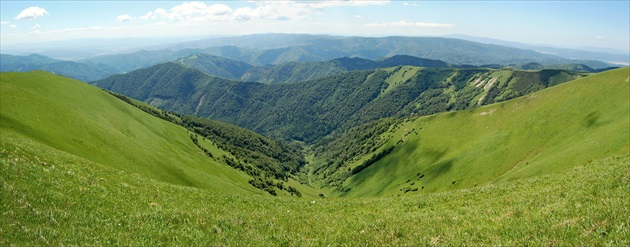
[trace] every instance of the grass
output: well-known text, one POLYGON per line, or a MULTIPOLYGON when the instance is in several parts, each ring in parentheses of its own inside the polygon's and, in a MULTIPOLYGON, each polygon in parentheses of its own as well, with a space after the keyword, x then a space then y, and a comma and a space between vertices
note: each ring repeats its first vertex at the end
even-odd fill
POLYGON ((393 145, 402 140, 402 144, 397 145, 393 152, 373 165, 347 180, 343 186, 350 189, 344 196, 367 196, 405 194, 405 188, 418 189, 417 193, 431 192, 474 187, 478 185, 496 183, 563 171, 575 165, 584 164, 590 161, 628 152, 630 145, 630 123, 628 67, 602 73, 560 85, 510 101, 465 111, 441 114, 409 120, 401 124, 396 131, 382 134, 391 140, 376 152, 393 145))
MULTIPOLYGON (((234 193, 251 193, 255 191, 247 182, 247 175, 206 157, 200 151, 191 141, 187 130, 183 128, 151 116, 123 102, 95 87, 81 82, 43 72, 31 72, 27 73, 1 73, 1 98, 0 131, 5 132, 14 132, 22 136, 86 159, 99 164, 127 172, 135 173, 154 179, 171 183, 234 193)), ((203 145, 207 146, 216 157, 220 157, 222 153, 204 140, 203 145)))
MULTIPOLYGON (((257 194, 246 184, 245 175, 203 157, 190 141, 186 130, 152 117, 91 86, 45 73, 1 73, 0 129, 0 246, 62 245, 120 245, 143 246, 166 245, 308 246, 389 245, 399 246, 454 245, 497 245, 626 246, 630 244, 630 153, 628 147, 628 68, 585 78, 505 103, 463 112, 443 114, 401 122, 390 142, 404 141, 391 153, 353 178, 370 174, 381 182, 366 178, 349 182, 356 183, 349 193, 363 192, 381 197, 347 198, 316 198, 274 197, 257 194), (420 184, 429 181, 425 190, 433 193, 408 193, 398 197, 399 189, 420 184), (416 179, 414 185, 403 181, 411 178, 416 179), (380 184, 380 191, 369 189, 380 184), (426 175, 418 181, 420 172, 426 175)), ((304 194, 313 196, 319 190, 309 190, 304 194)))
POLYGON ((137 174, 123 172, 53 148, 15 133, 2 131, 0 146, 0 245, 32 246, 37 245, 193 245, 282 246, 413 245, 417 246, 436 245, 596 245, 624 246, 630 244, 630 209, 628 205, 630 185, 630 156, 626 154, 574 166, 561 173, 554 173, 495 185, 491 184, 475 188, 401 197, 307 199, 303 198, 229 194, 162 182, 137 174))

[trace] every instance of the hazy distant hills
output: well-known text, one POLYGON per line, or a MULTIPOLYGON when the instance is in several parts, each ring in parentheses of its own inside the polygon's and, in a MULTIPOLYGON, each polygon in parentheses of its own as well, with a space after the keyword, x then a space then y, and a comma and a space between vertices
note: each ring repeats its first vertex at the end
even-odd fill
POLYGON ((481 43, 451 38, 427 37, 353 37, 293 34, 261 34, 221 38, 217 38, 181 43, 156 50, 145 50, 132 53, 100 56, 80 60, 85 63, 104 64, 126 72, 164 62, 171 61, 195 54, 205 54, 227 58, 257 66, 279 65, 289 62, 319 62, 344 57, 356 57, 373 60, 400 55, 405 55, 443 61, 450 64, 466 64, 479 66, 486 64, 515 65, 533 62, 544 64, 558 64, 581 63, 595 69, 610 67, 611 65, 603 62, 582 60, 578 62, 564 57, 540 53, 535 51, 481 43))
POLYGON ((594 72, 614 66, 608 63, 592 60, 575 60, 559 56, 541 53, 533 50, 481 43, 452 38, 430 37, 353 37, 318 35, 288 34, 261 34, 243 36, 216 38, 160 46, 129 53, 102 55, 71 61, 56 60, 38 55, 24 56, 3 55, 1 71, 18 71, 43 70, 85 81, 97 80, 113 74, 129 72, 161 63, 175 61, 219 77, 235 80, 257 81, 267 83, 298 82, 347 71, 406 65, 426 67, 454 67, 479 66, 497 68, 507 67, 524 68, 534 63, 543 68, 558 68, 588 72, 594 72))
POLYGON ((524 43, 499 40, 490 38, 477 37, 466 35, 449 35, 449 37, 467 40, 475 42, 491 44, 533 50, 542 53, 555 55, 578 60, 594 60, 617 64, 630 64, 630 56, 627 51, 597 48, 584 48, 588 50, 561 48, 539 45, 524 44, 524 43))
MULTIPOLYGON (((372 60, 397 55, 407 55, 431 59, 441 60, 451 64, 468 64, 472 65, 495 64, 509 65, 536 62, 543 64, 560 63, 574 63, 569 59, 559 56, 541 53, 531 50, 475 42, 452 38, 432 37, 353 37, 295 34, 260 34, 234 37, 218 38, 188 42, 169 47, 175 49, 191 48, 204 49, 212 47, 228 45, 250 49, 231 54, 221 54, 210 51, 210 54, 222 56, 256 65, 281 64, 290 61, 320 61, 343 57, 360 57, 372 60)), ((608 67, 609 65, 592 61, 582 61, 592 63, 587 65, 594 68, 608 67)))
POLYGON ((92 83, 97 86, 128 96, 167 110, 229 122, 264 134, 284 139, 293 139, 311 142, 338 130, 344 130, 377 119, 394 116, 426 115, 451 110, 459 110, 506 100, 580 77, 580 74, 559 70, 526 71, 510 70, 443 68, 424 68, 412 66, 401 66, 379 69, 351 71, 293 84, 267 84, 234 81, 211 76, 198 70, 185 67, 176 63, 165 63, 125 74, 112 76, 92 83))
POLYGON ((78 62, 58 60, 36 54, 28 56, 17 56, 2 54, 0 54, 0 72, 10 71, 21 72, 36 70, 42 70, 69 77, 84 81, 90 81, 100 79, 113 74, 122 72, 121 70, 102 64, 87 64, 78 62))

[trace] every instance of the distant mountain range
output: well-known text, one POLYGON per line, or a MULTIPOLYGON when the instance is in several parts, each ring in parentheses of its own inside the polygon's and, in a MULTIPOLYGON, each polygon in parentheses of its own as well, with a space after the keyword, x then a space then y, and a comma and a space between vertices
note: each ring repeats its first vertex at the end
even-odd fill
POLYGON ((564 69, 585 72, 596 72, 612 68, 613 64, 592 60, 578 60, 537 52, 533 50, 481 43, 452 38, 426 37, 355 37, 291 34, 262 34, 242 36, 215 38, 154 47, 158 50, 144 50, 128 53, 97 56, 74 61, 59 60, 35 54, 27 56, 2 55, 2 59, 0 71, 20 71, 43 70, 85 81, 92 81, 104 78, 113 74, 125 73, 157 64, 173 61, 218 77, 234 80, 253 81, 265 83, 290 83, 318 78, 343 72, 406 65, 429 67, 475 68, 475 67, 498 68, 509 67, 523 69, 564 69))
POLYGON ((104 64, 88 64, 79 62, 59 60, 40 55, 35 54, 27 56, 16 56, 4 54, 0 54, 0 72, 12 71, 19 72, 23 72, 35 70, 42 70, 50 72, 83 81, 91 81, 103 78, 116 73, 121 73, 122 71, 104 64))
POLYGON ((396 55, 407 55, 444 61, 451 64, 467 64, 472 65, 495 64, 507 65, 534 62, 545 64, 574 63, 581 63, 596 69, 611 66, 603 62, 583 60, 578 62, 561 56, 546 54, 527 49, 522 49, 504 46, 474 42, 461 39, 437 37, 355 37, 295 34, 260 34, 243 36, 216 38, 187 42, 169 46, 170 49, 205 49, 207 53, 246 62, 253 65, 277 65, 292 61, 322 61, 342 57, 358 57, 375 60, 396 55))
POLYGON ((531 50, 543 53, 579 60, 596 60, 619 65, 626 65, 630 64, 630 52, 618 50, 597 48, 584 48, 586 50, 562 48, 540 45, 534 45, 516 42, 505 41, 489 38, 478 37, 466 35, 449 35, 448 37, 461 39, 475 42, 505 46, 531 50))

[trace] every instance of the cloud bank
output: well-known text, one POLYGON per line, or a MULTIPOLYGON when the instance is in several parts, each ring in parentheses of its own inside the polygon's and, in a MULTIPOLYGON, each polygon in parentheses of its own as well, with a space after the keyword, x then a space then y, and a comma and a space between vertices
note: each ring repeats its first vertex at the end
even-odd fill
POLYGON ((208 5, 202 2, 186 2, 175 6, 168 10, 159 8, 139 17, 141 19, 147 20, 154 19, 173 20, 196 23, 203 22, 245 21, 266 20, 276 20, 281 21, 306 19, 313 15, 320 13, 323 9, 335 7, 352 6, 384 5, 390 2, 387 0, 345 1, 304 2, 296 1, 257 1, 255 7, 244 7, 233 9, 227 5, 218 3, 208 5))

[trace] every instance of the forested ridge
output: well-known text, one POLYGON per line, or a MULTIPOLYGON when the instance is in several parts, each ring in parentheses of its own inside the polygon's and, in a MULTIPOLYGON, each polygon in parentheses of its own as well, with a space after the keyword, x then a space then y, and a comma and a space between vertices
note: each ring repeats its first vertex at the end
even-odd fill
POLYGON ((270 85, 252 82, 242 82, 223 79, 174 63, 165 63, 125 74, 114 76, 92 83, 102 88, 123 94, 169 111, 227 122, 276 138, 313 143, 331 134, 337 135, 355 126, 382 118, 429 115, 440 112, 465 109, 507 100, 583 76, 579 73, 561 70, 524 71, 508 69, 495 69, 427 68, 408 66, 352 71, 298 83, 270 85))

